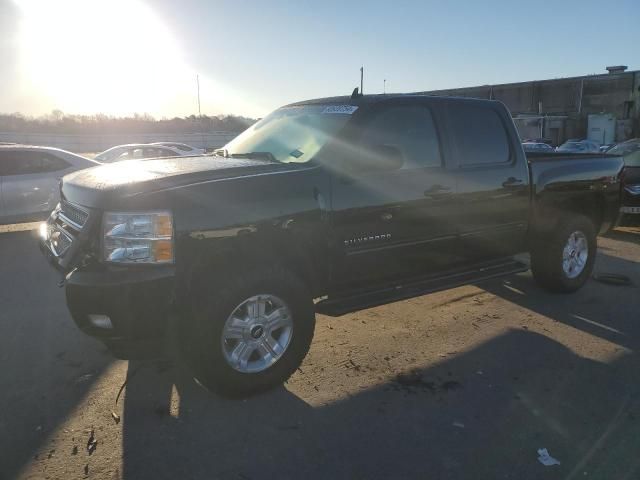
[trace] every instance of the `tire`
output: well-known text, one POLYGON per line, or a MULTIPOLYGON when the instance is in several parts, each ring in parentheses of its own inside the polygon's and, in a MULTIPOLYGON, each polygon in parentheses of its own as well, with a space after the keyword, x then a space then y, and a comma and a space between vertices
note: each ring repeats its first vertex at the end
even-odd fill
POLYGON ((302 362, 308 351, 313 337, 315 325, 315 310, 311 296, 305 285, 289 271, 279 267, 266 267, 233 275, 207 285, 207 278, 201 279, 200 286, 194 294, 192 319, 182 349, 196 379, 207 388, 224 396, 237 397, 246 396, 267 390, 280 385, 292 375, 302 362), (283 326, 276 330, 271 330, 269 318, 277 319, 283 326), (283 313, 276 316, 275 309, 283 313), (248 357, 250 347, 254 349, 248 357))
POLYGON ((592 273, 597 249, 597 239, 594 225, 588 218, 582 215, 577 214, 562 216, 557 223, 555 229, 545 235, 540 235, 531 251, 531 267, 534 278, 539 285, 548 291, 560 293, 569 293, 580 289, 586 282, 592 273), (583 253, 586 247, 586 259, 583 253))

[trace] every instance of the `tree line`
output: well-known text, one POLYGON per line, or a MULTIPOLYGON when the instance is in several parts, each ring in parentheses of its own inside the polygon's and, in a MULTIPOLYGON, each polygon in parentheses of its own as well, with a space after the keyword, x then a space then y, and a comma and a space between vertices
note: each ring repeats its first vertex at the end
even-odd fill
POLYGON ((41 133, 74 134, 111 134, 134 133, 203 133, 215 131, 241 132, 256 121, 256 119, 232 115, 208 116, 209 115, 166 118, 157 119, 147 114, 136 114, 126 117, 118 117, 101 114, 87 115, 67 114, 59 110, 53 110, 50 114, 34 117, 26 116, 19 113, 7 114, 0 114, 0 132, 41 133))

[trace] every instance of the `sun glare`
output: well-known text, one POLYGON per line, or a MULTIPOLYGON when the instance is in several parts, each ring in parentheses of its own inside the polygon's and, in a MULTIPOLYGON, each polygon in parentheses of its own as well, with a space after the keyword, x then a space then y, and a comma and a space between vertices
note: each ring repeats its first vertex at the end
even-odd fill
MULTIPOLYGON (((23 89, 32 94, 32 102, 41 102, 40 108, 46 110, 57 108, 70 113, 101 113, 120 115, 145 112, 157 116, 186 115, 197 113, 195 70, 187 64, 174 35, 168 25, 151 7, 137 0, 14 0, 21 10, 20 43, 23 89)), ((200 75, 203 113, 237 113, 254 114, 261 110, 240 94, 205 75, 200 75)))
POLYGON ((81 0, 60 0, 56 1, 18 0, 22 15, 20 46, 22 51, 23 74, 31 86, 57 104, 65 105, 68 109, 81 112, 98 111, 110 113, 157 110, 170 86, 175 83, 175 72, 180 70, 182 61, 177 45, 169 31, 151 9, 139 2, 128 0, 93 1, 81 0))

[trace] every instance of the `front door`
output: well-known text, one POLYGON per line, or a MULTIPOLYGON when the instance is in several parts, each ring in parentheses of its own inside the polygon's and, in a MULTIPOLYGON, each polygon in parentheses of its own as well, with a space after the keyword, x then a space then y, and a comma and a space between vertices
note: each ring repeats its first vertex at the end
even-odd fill
POLYGON ((332 284, 335 289, 364 288, 394 280, 432 273, 455 263, 458 256, 455 223, 450 216, 456 192, 455 175, 444 163, 434 116, 427 104, 414 100, 409 103, 400 101, 385 103, 360 120, 359 134, 353 140, 356 148, 349 151, 366 151, 381 146, 392 146, 400 152, 404 161, 402 168, 391 171, 367 171, 366 166, 353 174, 334 176, 332 192, 332 236, 334 251, 332 270, 332 284))

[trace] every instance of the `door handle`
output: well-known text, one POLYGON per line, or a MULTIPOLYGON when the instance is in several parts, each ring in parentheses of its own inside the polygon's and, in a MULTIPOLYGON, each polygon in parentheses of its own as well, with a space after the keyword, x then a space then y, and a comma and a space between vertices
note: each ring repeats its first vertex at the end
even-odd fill
POLYGON ((434 198, 443 197, 448 195, 452 193, 451 187, 436 184, 424 191, 424 196, 434 198))
POLYGON ((521 186, 524 184, 523 180, 515 178, 516 177, 509 177, 507 180, 502 183, 503 188, 508 188, 512 187, 521 186))

